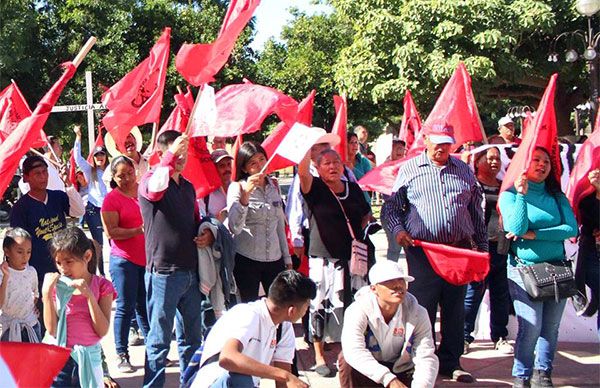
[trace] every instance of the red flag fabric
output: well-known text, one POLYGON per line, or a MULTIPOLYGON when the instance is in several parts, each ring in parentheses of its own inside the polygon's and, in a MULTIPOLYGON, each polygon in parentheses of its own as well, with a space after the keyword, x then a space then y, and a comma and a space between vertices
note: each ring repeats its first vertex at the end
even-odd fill
POLYGON ((197 86, 214 81, 214 77, 226 63, 238 37, 247 24, 259 3, 259 0, 231 0, 219 34, 217 38, 213 43, 207 44, 183 44, 177 54, 176 58, 175 65, 180 74, 192 85, 197 86))
POLYGON ((69 165, 68 178, 72 185, 76 186, 77 185, 77 181, 76 176, 77 166, 74 155, 74 150, 72 149, 70 150, 69 165))
MULTIPOLYGON (((261 145, 266 151, 269 158, 271 157, 279 145, 291 128, 292 127, 284 122, 280 122, 272 133, 265 139, 261 145)), ((296 122, 309 126, 313 125, 312 124, 313 108, 316 91, 312 90, 310 94, 298 104, 298 112, 296 122)), ((267 168, 267 173, 268 173, 295 165, 296 164, 279 155, 275 155, 267 168)))
POLYGON ((416 137, 421 130, 422 124, 420 116, 418 112, 410 91, 407 90, 403 101, 404 113, 401 127, 399 133, 399 138, 405 142, 407 150, 411 149, 416 137))
POLYGON ((104 138, 102 132, 102 125, 98 126, 98 134, 96 138, 94 146, 92 150, 90 150, 87 159, 88 163, 93 164, 93 152, 97 147, 101 147, 104 146, 104 138))
POLYGON ((122 148, 125 140, 133 126, 149 123, 154 123, 159 121, 169 57, 170 35, 171 29, 167 27, 151 50, 149 56, 102 95, 102 102, 106 105, 108 112, 102 120, 103 125, 112 136, 118 148, 122 148))
POLYGON ((2 387, 50 387, 54 379, 62 369, 70 356, 71 349, 39 343, 3 342, 0 345, 0 380, 2 387))
POLYGON ((243 135, 241 134, 239 135, 238 135, 232 149, 232 154, 233 158, 232 165, 232 175, 231 175, 233 180, 237 180, 237 158, 238 152, 240 148, 243 143, 243 135))
POLYGON ((336 114, 336 118, 333 125, 331 133, 338 135, 340 139, 340 143, 334 148, 340 156, 343 162, 347 162, 347 102, 345 96, 340 96, 334 95, 334 103, 336 114))
POLYGON ((194 185, 197 198, 203 198, 221 186, 221 181, 215 165, 210 156, 207 146, 205 138, 202 137, 190 138, 188 150, 188 159, 182 174, 186 178, 194 185))
POLYGON ((45 124, 53 106, 54 106, 66 84, 75 74, 76 68, 73 63, 69 62, 62 65, 66 69, 59 79, 42 98, 31 115, 20 122, 14 130, 0 146, 0 197, 4 194, 18 167, 20 160, 37 140, 40 136, 40 132, 45 124))
POLYGON ((240 134, 252 133, 259 130, 262 123, 268 116, 274 113, 283 121, 291 126, 295 121, 298 110, 298 103, 292 98, 273 88, 255 84, 233 84, 225 87, 215 94, 215 100, 217 112, 215 125, 207 126, 198 115, 201 109, 196 109, 191 120, 189 131, 191 137, 202 136, 234 137, 240 134))
POLYGON ((555 113, 554 102, 556 87, 557 74, 554 74, 550 79, 538 108, 533 122, 527 129, 522 141, 513 157, 504 177, 502 183, 500 192, 504 191, 512 186, 517 178, 528 170, 531 162, 533 153, 536 147, 542 147, 548 151, 552 165, 552 169, 559 183, 561 180, 561 167, 557 135, 556 117, 555 113))
POLYGON ((582 199, 594 192, 595 188, 591 184, 588 178, 590 171, 600 168, 600 128, 596 128, 587 140, 583 144, 580 150, 574 167, 571 173, 569 181, 566 190, 566 195, 569 200, 577 218, 579 219, 579 204, 582 199))
POLYGON ((446 245, 416 240, 414 240, 414 245, 422 247, 434 271, 447 282, 457 286, 467 284, 474 281, 477 282, 484 280, 489 271, 490 265, 490 254, 486 252, 481 252, 469 249, 459 248, 446 245))
POLYGON ((436 122, 446 122, 454 127, 455 142, 453 149, 456 149, 465 143, 485 141, 483 128, 471 86, 471 78, 464 64, 460 61, 454 73, 445 86, 436 103, 424 124, 426 126, 436 122))
MULTIPOLYGON (((23 119, 31 115, 31 110, 20 90, 15 82, 13 82, 0 93, 0 144, 6 140, 6 139, 23 119)), ((45 146, 47 143, 47 137, 44 131, 41 130, 39 138, 30 146, 33 148, 39 148, 45 146)))

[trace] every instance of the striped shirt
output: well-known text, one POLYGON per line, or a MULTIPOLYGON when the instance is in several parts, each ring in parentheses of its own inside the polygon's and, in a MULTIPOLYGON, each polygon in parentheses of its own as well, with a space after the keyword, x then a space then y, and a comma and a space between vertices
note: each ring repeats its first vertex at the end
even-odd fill
POLYGON ((487 229, 485 224, 483 207, 484 202, 482 189, 468 165, 458 159, 450 157, 446 165, 440 167, 433 164, 424 151, 422 154, 405 162, 399 171, 394 187, 395 194, 384 204, 387 208, 385 212, 389 229, 395 235, 402 231, 407 232, 412 238, 425 241, 449 244, 472 238, 479 250, 488 251, 487 229))

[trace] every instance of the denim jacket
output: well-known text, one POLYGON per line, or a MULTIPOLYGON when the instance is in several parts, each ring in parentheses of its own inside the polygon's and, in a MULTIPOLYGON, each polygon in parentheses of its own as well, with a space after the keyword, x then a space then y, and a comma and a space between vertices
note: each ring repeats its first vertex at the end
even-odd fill
POLYGON ((285 229, 285 218, 283 210, 282 201, 278 186, 269 177, 264 188, 258 187, 250 194, 248 206, 243 206, 240 202, 242 182, 230 184, 227 195, 228 225, 234 237, 235 252, 253 260, 263 262, 272 262, 283 258, 286 264, 291 264, 291 258, 288 248, 285 229))

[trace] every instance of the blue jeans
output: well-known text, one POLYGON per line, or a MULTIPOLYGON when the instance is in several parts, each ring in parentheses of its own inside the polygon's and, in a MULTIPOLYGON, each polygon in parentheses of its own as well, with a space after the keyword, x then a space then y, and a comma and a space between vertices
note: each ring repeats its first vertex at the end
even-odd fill
POLYGON ((514 360, 512 375, 526 380, 531 377, 534 369, 551 372, 558 340, 558 330, 567 299, 561 299, 557 304, 554 300, 542 301, 535 301, 531 300, 525 289, 521 278, 516 267, 509 265, 508 270, 509 288, 518 321, 518 332, 515 344, 514 360))
POLYGON ((195 350, 201 345, 202 334, 201 307, 200 302, 202 298, 199 288, 199 280, 197 271, 176 270, 169 273, 145 272, 147 306, 150 329, 146 341, 146 359, 144 381, 144 387, 163 387, 165 380, 165 365, 170 345, 176 311, 181 315, 183 334, 178 342, 178 347, 180 370, 182 376, 195 350))
POLYGON ((148 334, 149 326, 146 305, 146 296, 144 276, 145 272, 145 268, 121 257, 111 255, 109 265, 109 269, 113 284, 117 292, 116 307, 114 322, 114 335, 116 351, 117 354, 128 354, 128 337, 131 320, 135 316, 139 327, 142 331, 145 338, 148 334))
MULTIPOLYGON (((92 237, 100 246, 100 251, 98 256, 101 258, 102 256, 103 234, 103 227, 101 219, 101 209, 95 206, 88 202, 86 206, 85 213, 83 219, 88 226, 90 233, 92 237)), ((98 269, 101 275, 105 275, 104 271, 103 260, 99 259, 97 265, 98 265, 98 269)))
POLYGON ((252 376, 246 375, 230 372, 226 372, 211 384, 209 388, 255 388, 253 381, 252 376))
POLYGON ((491 256, 490 263, 490 270, 485 280, 481 282, 473 282, 468 285, 465 297, 465 341, 471 343, 474 339, 471 334, 475 327, 475 323, 478 311, 486 289, 489 287, 490 305, 490 320, 491 338, 493 342, 497 342, 501 338, 505 338, 508 334, 507 328, 510 305, 510 297, 508 289, 507 270, 507 256, 497 254, 497 242, 489 241, 489 251, 491 256))

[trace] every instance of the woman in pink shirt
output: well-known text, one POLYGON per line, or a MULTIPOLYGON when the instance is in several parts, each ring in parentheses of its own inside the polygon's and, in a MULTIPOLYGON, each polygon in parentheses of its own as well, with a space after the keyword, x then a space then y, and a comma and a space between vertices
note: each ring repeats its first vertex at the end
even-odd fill
POLYGON ((130 324, 134 314, 145 338, 149 330, 146 308, 144 277, 146 260, 142 218, 137 196, 138 186, 136 180, 135 169, 132 160, 125 156, 120 156, 112 160, 111 166, 112 178, 111 185, 113 189, 105 198, 102 206, 101 213, 104 229, 111 242, 111 248, 109 268, 112 281, 117 291, 114 332, 116 351, 119 357, 118 371, 126 373, 134 371, 129 360, 128 347, 128 336, 130 324))

